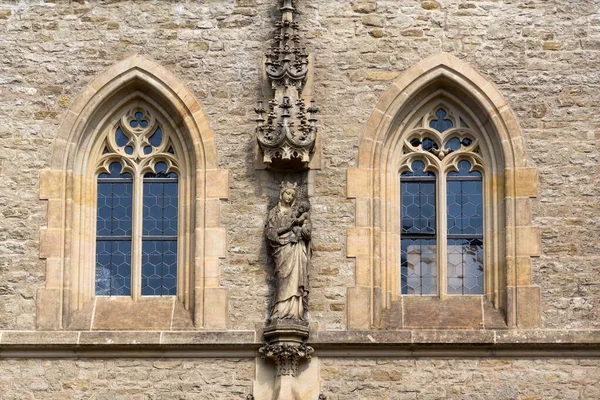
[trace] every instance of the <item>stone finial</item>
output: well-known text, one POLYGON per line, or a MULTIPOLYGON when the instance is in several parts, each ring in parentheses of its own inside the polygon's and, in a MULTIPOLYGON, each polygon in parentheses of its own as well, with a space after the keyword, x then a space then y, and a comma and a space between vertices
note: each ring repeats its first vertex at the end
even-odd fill
POLYGON ((304 99, 300 97, 306 82, 309 61, 305 48, 300 46, 300 39, 298 33, 298 23, 293 20, 293 0, 282 0, 283 5, 280 9, 282 16, 282 20, 276 24, 278 31, 274 36, 274 44, 266 54, 266 74, 274 93, 269 102, 266 110, 261 101, 255 109, 257 126, 256 135, 258 144, 263 154, 263 162, 269 167, 275 167, 283 169, 302 169, 307 168, 311 158, 317 135, 316 116, 318 109, 312 100, 308 108, 304 99))
POLYGON ((310 359, 314 350, 312 347, 302 344, 298 345, 286 344, 269 344, 259 349, 262 359, 270 359, 275 362, 277 370, 277 376, 283 376, 287 375, 295 377, 297 376, 298 363, 302 359, 310 359))

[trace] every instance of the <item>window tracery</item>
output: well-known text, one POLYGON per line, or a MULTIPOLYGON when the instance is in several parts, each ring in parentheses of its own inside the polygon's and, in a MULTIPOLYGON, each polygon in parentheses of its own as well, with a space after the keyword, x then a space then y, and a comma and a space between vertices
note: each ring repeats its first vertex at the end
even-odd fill
POLYGON ((458 110, 444 104, 436 106, 420 117, 405 136, 400 166, 401 220, 400 295, 472 294, 484 295, 483 181, 484 163, 480 150, 477 135, 459 114, 458 110))
POLYGON ((164 128, 153 114, 137 105, 125 112, 116 124, 108 128, 102 147, 102 153, 98 158, 98 165, 95 292, 97 296, 175 296, 177 289, 178 184, 179 168, 169 130, 164 128))
MULTIPOLYGON (((372 327, 411 328, 453 327, 476 329, 496 326, 521 327, 539 327, 539 289, 531 280, 531 258, 540 255, 540 230, 531 224, 529 198, 537 196, 537 173, 527 157, 519 124, 508 103, 494 85, 465 62, 446 53, 439 53, 419 62, 404 73, 384 94, 370 116, 360 141, 356 168, 348 169, 346 195, 356 201, 356 224, 347 233, 348 256, 356 259, 355 284, 348 292, 348 325, 352 330, 372 327), (419 208, 425 204, 418 199, 427 179, 435 179, 435 217, 434 234, 420 239, 435 240, 435 255, 426 255, 435 262, 436 296, 402 296, 402 239, 411 239, 402 223, 403 203, 402 186, 411 180, 416 189, 411 201, 419 208), (431 177, 401 175, 419 170, 435 175, 431 177), (483 279, 483 296, 449 296, 482 291, 479 279, 483 279), (479 220, 483 219, 481 236, 479 220)), ((415 291, 434 291, 430 284, 420 272, 413 277, 415 291)), ((422 249, 413 246, 410 257, 421 257, 422 249)), ((405 259, 409 249, 405 246, 405 259)))

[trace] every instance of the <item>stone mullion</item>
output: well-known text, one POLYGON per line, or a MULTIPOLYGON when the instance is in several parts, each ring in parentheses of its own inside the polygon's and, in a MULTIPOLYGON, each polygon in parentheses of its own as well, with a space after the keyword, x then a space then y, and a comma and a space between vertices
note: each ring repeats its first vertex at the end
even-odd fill
POLYGON ((436 191, 436 221, 437 257, 437 270, 438 292, 441 299, 447 298, 447 253, 448 249, 447 242, 447 204, 446 193, 447 189, 446 174, 443 169, 441 169, 437 178, 436 191))
POLYGON ((141 296, 141 279, 142 257, 142 240, 143 218, 143 179, 141 171, 136 169, 134 176, 132 207, 132 238, 131 271, 131 295, 134 300, 138 300, 141 296))

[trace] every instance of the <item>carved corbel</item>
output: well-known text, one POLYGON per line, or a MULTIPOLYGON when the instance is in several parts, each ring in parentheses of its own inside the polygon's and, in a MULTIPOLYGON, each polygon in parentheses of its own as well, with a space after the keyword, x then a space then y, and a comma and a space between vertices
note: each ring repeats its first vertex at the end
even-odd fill
POLYGON ((276 365, 277 371, 276 376, 290 376, 295 377, 297 376, 298 364, 302 359, 310 359, 314 349, 311 347, 303 344, 299 345, 283 344, 269 344, 259 349, 262 358, 273 360, 276 365))

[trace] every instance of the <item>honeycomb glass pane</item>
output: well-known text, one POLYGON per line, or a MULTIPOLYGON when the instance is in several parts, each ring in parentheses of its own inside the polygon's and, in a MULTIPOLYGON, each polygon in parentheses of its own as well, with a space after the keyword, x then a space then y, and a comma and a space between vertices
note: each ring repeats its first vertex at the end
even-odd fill
MULTIPOLYGON (((450 235, 458 234, 467 235, 483 235, 483 207, 482 184, 482 180, 471 180, 449 179, 447 183, 447 209, 448 213, 447 217, 448 233, 450 235)), ((473 175, 467 171, 470 166, 465 168, 467 175, 464 175, 470 177, 474 176, 480 178, 482 175, 473 175)))
POLYGON ((131 241, 99 240, 96 243, 96 295, 101 296, 129 296, 131 293, 131 241))
POLYGON ((432 172, 423 172, 424 164, 418 160, 412 164, 413 172, 407 172, 402 174, 401 178, 401 200, 402 210, 401 217, 402 233, 407 233, 409 234, 418 233, 435 234, 435 229, 436 212, 435 207, 435 180, 408 180, 403 178, 419 176, 429 177, 434 176, 432 172))
POLYGON ((471 294, 478 295, 484 293, 483 274, 483 242, 479 239, 448 239, 448 257, 447 261, 448 275, 448 294, 471 294))
POLYGON ((145 179, 143 190, 143 236, 177 236, 178 214, 178 183, 176 178, 172 181, 152 181, 152 179, 145 179))
POLYGON ((437 294, 437 278, 436 239, 401 239, 401 294, 408 295, 433 295, 437 294))
POLYGON ((144 240, 142 246, 142 296, 172 296, 176 295, 177 266, 177 241, 144 240))
MULTIPOLYGON (((97 203, 97 230, 96 232, 98 236, 131 236, 132 228, 132 195, 133 183, 129 174, 123 175, 118 175, 119 181, 107 181, 107 178, 112 178, 113 174, 106 176, 98 176, 97 203)), ((113 163, 119 165, 121 164, 113 163)))

